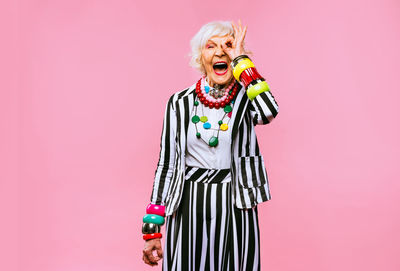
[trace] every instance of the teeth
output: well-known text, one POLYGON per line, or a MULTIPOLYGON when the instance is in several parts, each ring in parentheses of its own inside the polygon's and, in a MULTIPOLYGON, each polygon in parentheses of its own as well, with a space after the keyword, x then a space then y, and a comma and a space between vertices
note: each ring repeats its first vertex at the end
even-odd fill
POLYGON ((214 67, 218 68, 222 68, 227 67, 227 64, 225 63, 218 63, 214 64, 214 67))

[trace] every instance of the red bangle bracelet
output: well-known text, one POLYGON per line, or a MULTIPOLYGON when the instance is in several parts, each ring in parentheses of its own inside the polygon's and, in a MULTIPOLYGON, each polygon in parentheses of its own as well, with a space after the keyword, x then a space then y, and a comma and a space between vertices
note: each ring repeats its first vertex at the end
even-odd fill
POLYGON ((244 85, 246 89, 247 88, 251 82, 256 80, 258 79, 262 79, 262 77, 257 71, 254 67, 252 67, 245 70, 241 73, 240 78, 241 81, 244 85))
POLYGON ((143 239, 146 240, 157 238, 162 238, 162 234, 160 233, 153 233, 151 234, 145 234, 143 235, 143 239))

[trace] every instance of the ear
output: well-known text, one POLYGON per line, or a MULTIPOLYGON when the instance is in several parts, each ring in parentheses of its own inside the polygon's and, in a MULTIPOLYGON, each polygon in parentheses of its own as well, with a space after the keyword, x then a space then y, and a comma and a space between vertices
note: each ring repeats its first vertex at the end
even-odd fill
POLYGON ((199 64, 203 67, 204 67, 203 55, 201 53, 199 60, 199 64))
POLYGON ((197 62, 200 66, 200 72, 204 73, 205 75, 205 70, 202 58, 202 56, 200 56, 200 57, 197 61, 197 62))

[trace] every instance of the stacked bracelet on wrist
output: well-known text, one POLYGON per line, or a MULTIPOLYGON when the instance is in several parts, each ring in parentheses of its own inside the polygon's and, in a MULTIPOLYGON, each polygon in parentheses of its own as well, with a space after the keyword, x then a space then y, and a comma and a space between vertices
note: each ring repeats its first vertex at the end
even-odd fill
POLYGON ((242 82, 245 87, 248 96, 251 101, 259 94, 266 91, 269 91, 269 87, 265 80, 257 71, 253 63, 247 55, 240 55, 234 59, 231 63, 233 74, 237 81, 242 82))
POLYGON ((143 220, 142 233, 144 234, 142 239, 147 240, 157 238, 161 238, 162 234, 160 233, 160 229, 163 224, 164 224, 165 220, 164 218, 165 214, 165 206, 152 204, 149 204, 146 209, 146 215, 144 215, 143 220))

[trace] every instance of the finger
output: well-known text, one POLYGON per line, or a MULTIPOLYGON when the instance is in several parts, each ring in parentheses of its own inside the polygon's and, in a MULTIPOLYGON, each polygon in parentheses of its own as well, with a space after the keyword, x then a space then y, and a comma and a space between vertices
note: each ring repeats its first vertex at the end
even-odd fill
POLYGON ((241 29, 238 23, 236 26, 235 24, 236 30, 236 31, 237 36, 235 37, 240 37, 241 33, 241 29))
POLYGON ((155 258, 152 253, 152 249, 147 248, 143 250, 145 257, 151 262, 157 262, 155 258))
POLYGON ((154 260, 154 256, 152 260, 149 255, 146 255, 145 257, 148 263, 148 264, 153 265, 154 265, 158 264, 156 260, 154 260))
POLYGON ((237 30, 237 26, 233 24, 234 29, 235 33, 233 38, 232 36, 232 48, 236 48, 238 45, 238 39, 240 38, 240 34, 238 28, 237 30))
POLYGON ((235 38, 237 37, 238 33, 238 31, 236 25, 235 26, 234 22, 231 22, 232 26, 234 30, 234 34, 235 38))
POLYGON ((242 27, 240 19, 239 19, 238 23, 240 32, 242 32, 242 27))
POLYGON ((157 263, 157 260, 152 253, 149 253, 145 255, 147 256, 147 257, 151 263, 157 263))
POLYGON ((245 26, 242 33, 240 39, 241 44, 245 38, 245 36, 247 32, 247 26, 245 26))
POLYGON ((237 38, 238 40, 238 45, 243 41, 244 37, 244 30, 241 23, 240 18, 238 22, 238 28, 237 26, 238 32, 237 38))
POLYGON ((244 29, 243 33, 244 31, 243 35, 243 39, 244 39, 247 32, 247 26, 246 25, 244 29))
POLYGON ((228 38, 227 38, 223 39, 223 40, 221 44, 222 50, 225 51, 226 51, 226 50, 228 47, 228 45, 230 42, 228 38))
POLYGON ((222 46, 223 44, 223 48, 230 47, 231 49, 234 43, 234 38, 230 36, 231 37, 226 38, 223 43, 222 46))
POLYGON ((161 247, 157 247, 157 251, 156 249, 157 254, 161 260, 162 257, 163 259, 163 251, 161 247))
POLYGON ((225 53, 229 55, 230 50, 231 50, 233 49, 225 45, 224 44, 222 48, 225 53))
POLYGON ((143 255, 143 261, 147 264, 151 265, 151 264, 145 255, 143 255))

